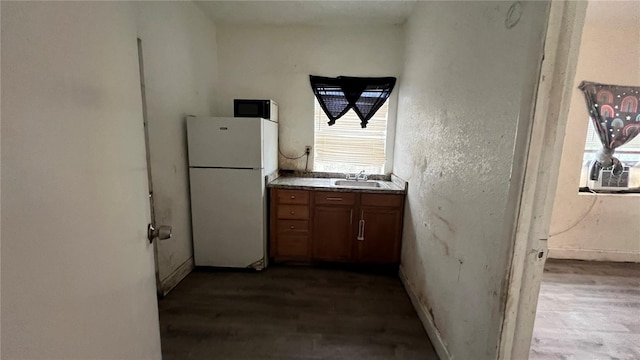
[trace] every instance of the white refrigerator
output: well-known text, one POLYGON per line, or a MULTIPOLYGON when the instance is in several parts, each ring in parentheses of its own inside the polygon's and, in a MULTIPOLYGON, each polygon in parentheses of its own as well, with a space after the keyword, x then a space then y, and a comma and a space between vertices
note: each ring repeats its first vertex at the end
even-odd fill
POLYGON ((196 266, 207 266, 263 269, 267 264, 267 226, 266 175, 277 170, 278 152, 278 123, 259 118, 204 117, 188 117, 187 122, 188 148, 194 258, 196 266))

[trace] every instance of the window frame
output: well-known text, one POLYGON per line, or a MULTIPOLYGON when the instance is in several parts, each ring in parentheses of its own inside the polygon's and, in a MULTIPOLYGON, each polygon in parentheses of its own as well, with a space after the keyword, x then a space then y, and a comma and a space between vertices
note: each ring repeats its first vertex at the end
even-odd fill
MULTIPOLYGON (((381 174, 388 175, 393 172, 393 162, 395 143, 397 104, 397 93, 393 92, 389 97, 383 107, 387 106, 387 120, 386 129, 385 152, 385 157, 386 159, 381 174)), ((315 96, 312 96, 313 122, 313 145, 312 158, 310 166, 313 172, 331 172, 323 170, 317 168, 316 161, 316 150, 317 146, 316 141, 316 127, 317 125, 315 117, 318 109, 326 116, 315 96)), ((358 127, 358 129, 365 130, 361 128, 359 118, 353 125, 358 127)), ((337 124, 346 119, 342 118, 336 121, 337 124)))
MULTIPOLYGON (((594 192, 588 188, 588 179, 591 161, 594 160, 594 155, 602 146, 591 119, 588 119, 587 129, 583 149, 582 165, 580 169, 579 182, 578 188, 580 193, 590 193, 601 196, 634 194, 638 192, 637 188, 633 187, 627 192, 594 192)), ((640 171, 640 136, 637 136, 628 143, 616 149, 614 156, 620 160, 624 165, 629 167, 632 172, 640 171), (629 159, 630 154, 634 159, 629 159), (628 149, 628 145, 633 145, 628 149)))

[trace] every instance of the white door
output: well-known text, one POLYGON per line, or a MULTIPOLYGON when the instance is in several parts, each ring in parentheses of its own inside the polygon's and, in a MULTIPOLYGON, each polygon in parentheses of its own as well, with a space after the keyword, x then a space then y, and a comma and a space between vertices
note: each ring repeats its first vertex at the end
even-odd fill
POLYGON ((190 168, 190 181, 195 265, 200 266, 213 266, 242 268, 251 267, 260 268, 265 265, 259 262, 264 261, 266 248, 264 182, 261 170, 218 169, 208 168, 190 168))
POLYGON ((145 236, 150 218, 136 40, 135 14, 131 4, 118 3, 44 2, 2 2, 2 214, 2 359, 161 359, 153 248, 145 236))
POLYGON ((151 166, 149 131, 146 102, 146 91, 144 71, 144 62, 142 42, 138 37, 138 56, 141 94, 142 108, 142 113, 144 128, 144 137, 146 161, 146 165, 148 184, 148 195, 150 214, 150 226, 148 235, 153 243, 156 286, 156 290, 159 297, 164 296, 164 291, 160 277, 158 257, 158 241, 170 239, 171 235, 171 226, 162 224, 157 224, 156 222, 152 175, 151 166))

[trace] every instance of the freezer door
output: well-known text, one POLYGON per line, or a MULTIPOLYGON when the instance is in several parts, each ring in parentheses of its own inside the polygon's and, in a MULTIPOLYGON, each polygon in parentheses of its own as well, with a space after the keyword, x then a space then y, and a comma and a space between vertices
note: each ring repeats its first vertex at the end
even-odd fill
POLYGON ((251 170, 196 168, 190 168, 190 183, 195 265, 200 266, 212 266, 241 268, 252 267, 262 260, 266 261, 266 205, 263 174, 261 170, 251 170))
POLYGON ((213 117, 188 117, 187 123, 189 167, 213 167, 236 168, 246 168, 259 169, 263 167, 261 150, 262 146, 262 120, 258 118, 235 118, 213 117))

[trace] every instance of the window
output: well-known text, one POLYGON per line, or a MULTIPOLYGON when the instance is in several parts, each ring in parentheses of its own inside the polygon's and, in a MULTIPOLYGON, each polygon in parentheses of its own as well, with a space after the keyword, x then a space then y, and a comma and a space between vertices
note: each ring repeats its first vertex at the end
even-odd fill
MULTIPOLYGON (((595 130, 591 119, 588 119, 588 129, 583 158, 583 165, 581 169, 579 184, 580 189, 588 187, 588 180, 591 161, 594 160, 594 156, 597 151, 602 148, 601 142, 595 130)), ((640 136, 637 136, 628 143, 616 149, 614 156, 627 166, 640 168, 640 136)))
MULTIPOLYGON (((614 156, 626 165, 631 167, 636 166, 640 167, 640 134, 626 144, 616 149, 614 156)), ((594 154, 603 147, 597 133, 594 128, 592 121, 589 118, 588 123, 588 129, 583 158, 583 165, 588 166, 587 164, 594 159, 594 154)))
POLYGON ((315 129, 314 140, 314 171, 352 173, 358 172, 362 170, 369 174, 383 174, 386 160, 386 144, 388 109, 388 101, 384 103, 370 120, 366 128, 362 128, 360 120, 354 111, 350 110, 333 125, 328 127, 329 118, 315 99, 314 124, 315 129))

